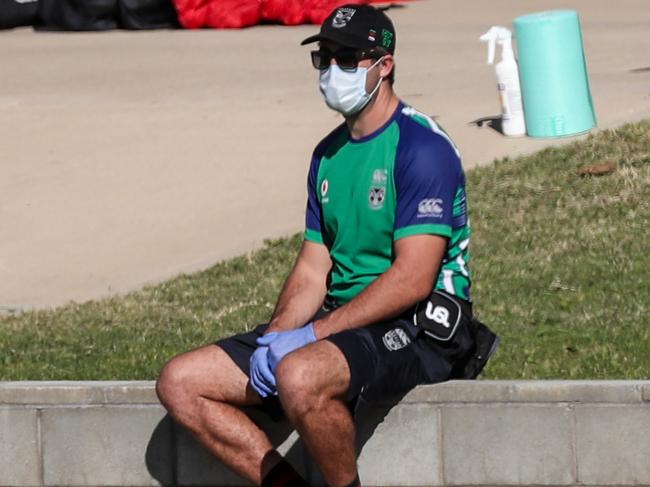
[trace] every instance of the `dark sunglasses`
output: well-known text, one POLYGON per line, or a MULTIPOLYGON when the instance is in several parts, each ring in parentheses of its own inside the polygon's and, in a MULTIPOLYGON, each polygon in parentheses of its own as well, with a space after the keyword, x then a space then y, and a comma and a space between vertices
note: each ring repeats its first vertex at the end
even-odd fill
POLYGON ((382 50, 377 48, 368 50, 346 49, 340 49, 336 51, 330 51, 322 49, 311 51, 311 58, 313 67, 317 69, 322 70, 329 68, 332 59, 334 59, 339 67, 345 71, 352 71, 356 70, 360 61, 366 59, 378 59, 387 53, 382 50))

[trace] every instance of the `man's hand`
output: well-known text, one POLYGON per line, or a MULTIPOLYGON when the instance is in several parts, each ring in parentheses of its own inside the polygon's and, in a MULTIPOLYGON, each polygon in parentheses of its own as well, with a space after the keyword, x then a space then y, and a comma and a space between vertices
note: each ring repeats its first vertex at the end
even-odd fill
MULTIPOLYGON (((261 397, 265 397, 277 394, 275 377, 270 367, 268 358, 269 346, 259 346, 252 355, 250 361, 250 381, 253 388, 261 397)), ((266 335, 269 339, 273 339, 278 334, 273 332, 266 335)))
POLYGON ((317 340, 314 334, 313 323, 310 322, 303 327, 281 332, 271 332, 257 339, 257 344, 261 347, 268 347, 268 364, 272 373, 274 374, 277 366, 284 357, 289 353, 299 348, 301 348, 317 340))

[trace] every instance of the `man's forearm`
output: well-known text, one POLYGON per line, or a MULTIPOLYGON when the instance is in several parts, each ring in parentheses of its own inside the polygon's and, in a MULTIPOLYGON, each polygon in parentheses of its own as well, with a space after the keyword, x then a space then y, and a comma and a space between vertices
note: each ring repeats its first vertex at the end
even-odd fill
POLYGON ((434 282, 415 279, 406 270, 394 265, 380 276, 361 293, 345 305, 337 309, 322 319, 314 322, 314 331, 317 338, 321 339, 331 334, 345 330, 387 320, 400 314, 429 295, 434 282))
POLYGON ((315 314, 322 304, 326 293, 326 283, 310 275, 302 269, 294 268, 285 283, 280 295, 267 332, 285 330, 300 327, 307 323, 315 314))

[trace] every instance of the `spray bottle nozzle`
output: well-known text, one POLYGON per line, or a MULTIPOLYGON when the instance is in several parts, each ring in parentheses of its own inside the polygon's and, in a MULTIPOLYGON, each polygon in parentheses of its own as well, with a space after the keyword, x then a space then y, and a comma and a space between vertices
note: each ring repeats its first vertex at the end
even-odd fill
POLYGON ((503 47, 502 56, 508 56, 513 55, 511 42, 512 34, 510 30, 501 26, 493 26, 485 34, 480 37, 480 41, 488 43, 488 49, 487 64, 493 64, 495 56, 495 46, 497 42, 503 47))

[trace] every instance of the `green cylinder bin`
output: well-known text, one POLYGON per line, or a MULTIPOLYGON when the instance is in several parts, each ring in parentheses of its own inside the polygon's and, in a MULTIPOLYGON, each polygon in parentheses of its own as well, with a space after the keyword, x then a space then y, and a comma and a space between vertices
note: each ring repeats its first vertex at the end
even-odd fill
POLYGON ((588 131, 597 124, 590 89, 579 19, 577 12, 572 10, 556 10, 530 14, 517 17, 514 21, 522 93, 527 132, 530 137, 560 137, 574 135, 588 131))

